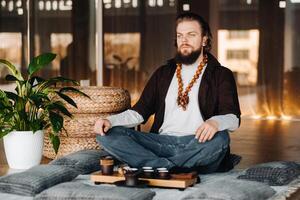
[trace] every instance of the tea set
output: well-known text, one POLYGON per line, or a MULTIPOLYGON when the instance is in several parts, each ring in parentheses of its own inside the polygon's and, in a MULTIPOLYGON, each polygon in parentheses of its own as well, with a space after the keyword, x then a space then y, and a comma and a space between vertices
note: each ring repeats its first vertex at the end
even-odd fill
MULTIPOLYGON (((113 184, 119 185, 132 186, 142 186, 147 185, 148 181, 146 180, 139 180, 139 178, 154 179, 170 179, 171 177, 167 168, 162 167, 158 168, 153 168, 149 166, 145 166, 139 169, 137 168, 130 167, 126 165, 120 165, 118 172, 119 174, 124 175, 125 179, 125 181, 118 181, 113 184)), ((109 176, 114 174, 114 167, 115 167, 113 158, 111 156, 107 156, 100 159, 100 161, 101 171, 102 175, 107 175, 109 176)))

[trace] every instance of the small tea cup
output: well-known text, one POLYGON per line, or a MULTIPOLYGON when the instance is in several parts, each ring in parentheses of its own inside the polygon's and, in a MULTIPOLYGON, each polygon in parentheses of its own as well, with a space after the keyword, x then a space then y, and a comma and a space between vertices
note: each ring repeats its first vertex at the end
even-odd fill
POLYGON ((143 176, 147 178, 153 178, 154 176, 154 170, 152 169, 144 169, 143 172, 143 176))
POLYGON ((114 166, 114 159, 113 161, 112 157, 108 157, 110 156, 102 158, 100 160, 101 171, 103 175, 111 175, 113 174, 114 166))
POLYGON ((126 170, 124 174, 125 178, 125 184, 128 186, 136 186, 138 183, 138 174, 139 176, 138 169, 136 168, 128 168, 130 169, 126 170))
POLYGON ((158 170, 158 175, 160 179, 169 179, 170 177, 169 171, 167 170, 160 170, 159 172, 158 170))

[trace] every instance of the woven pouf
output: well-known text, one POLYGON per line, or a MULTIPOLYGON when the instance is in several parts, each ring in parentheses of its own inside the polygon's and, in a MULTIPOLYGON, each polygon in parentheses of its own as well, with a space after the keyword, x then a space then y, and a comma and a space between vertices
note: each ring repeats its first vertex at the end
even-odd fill
POLYGON ((129 108, 130 104, 130 96, 128 91, 120 88, 106 87, 101 87, 92 86, 88 87, 76 87, 80 90, 86 94, 89 95, 90 99, 78 94, 70 93, 65 93, 69 96, 74 100, 78 107, 78 109, 68 104, 66 107, 72 114, 92 114, 109 113, 113 113, 122 111, 125 109, 129 108))
POLYGON ((91 99, 85 97, 80 95, 68 94, 76 103, 79 109, 77 109, 71 106, 67 105, 67 109, 73 114, 73 118, 71 119, 67 117, 64 118, 64 126, 65 130, 60 133, 60 147, 57 156, 53 149, 52 145, 48 136, 50 131, 50 129, 45 130, 45 134, 43 155, 48 158, 55 159, 80 150, 89 149, 100 149, 99 145, 96 141, 96 135, 94 132, 94 125, 96 120, 102 117, 106 117, 110 115, 124 111, 130 107, 130 97, 129 92, 123 89, 118 88, 106 87, 96 87, 93 86, 89 87, 76 87, 91 97, 91 99))
POLYGON ((99 149, 100 147, 98 143, 96 141, 96 137, 84 138, 74 138, 61 136, 60 139, 60 145, 59 150, 57 154, 55 154, 51 143, 49 137, 45 137, 44 142, 44 148, 43 155, 48 158, 53 159, 55 159, 69 154, 75 152, 82 150, 93 149, 99 149))

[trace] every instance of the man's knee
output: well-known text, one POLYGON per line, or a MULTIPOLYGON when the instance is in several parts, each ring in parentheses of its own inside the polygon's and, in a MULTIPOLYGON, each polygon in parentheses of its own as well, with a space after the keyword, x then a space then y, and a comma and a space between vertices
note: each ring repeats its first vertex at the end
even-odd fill
POLYGON ((222 132, 218 132, 212 140, 208 141, 204 148, 202 149, 201 154, 205 159, 199 161, 198 165, 207 166, 205 165, 210 165, 217 162, 217 165, 214 167, 218 167, 219 164, 218 163, 222 160, 226 153, 229 147, 229 136, 227 131, 220 131, 222 132))
POLYGON ((230 141, 229 136, 227 131, 220 131, 216 133, 212 139, 203 143, 201 143, 197 140, 192 141, 196 144, 197 147, 202 149, 204 146, 205 148, 218 147, 216 148, 222 147, 226 148, 229 145, 230 141))
POLYGON ((128 128, 121 126, 117 126, 110 128, 105 134, 105 136, 111 136, 109 137, 114 136, 121 136, 125 134, 123 133, 126 133, 128 129, 128 128))
POLYGON ((96 136, 96 140, 98 143, 98 144, 102 145, 106 143, 107 139, 107 137, 106 136, 102 136, 98 134, 96 136))
POLYGON ((208 142, 207 147, 202 150, 208 154, 208 155, 221 154, 226 153, 227 150, 229 146, 229 136, 227 131, 221 131, 217 133, 216 134, 213 138, 213 139, 208 142))
POLYGON ((217 132, 213 138, 209 141, 207 141, 204 143, 199 143, 197 140, 193 142, 197 143, 196 146, 200 151, 201 149, 201 154, 203 154, 207 156, 217 153, 225 152, 227 149, 229 145, 229 136, 227 131, 219 131, 221 132, 217 132))
POLYGON ((128 129, 128 128, 121 126, 116 126, 111 128, 110 128, 106 134, 107 135, 112 135, 110 136, 115 135, 117 136, 118 135, 124 135, 124 134, 128 129))
POLYGON ((104 136, 101 135, 97 135, 96 138, 97 142, 101 144, 108 142, 112 139, 114 139, 116 137, 124 135, 124 133, 126 130, 126 128, 124 127, 118 126, 110 128, 107 132, 106 132, 104 136))
POLYGON ((213 144, 214 145, 215 145, 226 148, 230 143, 230 140, 228 132, 224 130, 225 131, 220 131, 216 133, 214 137, 213 137, 211 141, 213 144))

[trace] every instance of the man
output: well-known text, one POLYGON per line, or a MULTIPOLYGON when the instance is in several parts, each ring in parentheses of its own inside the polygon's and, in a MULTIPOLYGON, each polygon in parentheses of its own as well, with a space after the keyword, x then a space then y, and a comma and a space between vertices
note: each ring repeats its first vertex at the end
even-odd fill
POLYGON ((211 45, 211 33, 208 24, 198 15, 191 13, 185 13, 178 16, 176 20, 176 40, 177 52, 175 58, 156 70, 148 82, 138 102, 130 109, 119 114, 103 119, 96 120, 94 129, 97 134, 97 140, 108 153, 133 167, 141 167, 145 166, 156 167, 164 167, 171 170, 176 169, 197 169, 204 173, 228 170, 232 168, 229 158, 229 145, 230 141, 228 131, 233 131, 239 127, 240 121, 240 111, 235 81, 231 71, 220 64, 209 52, 211 45), (128 128, 147 121, 152 114, 156 115, 150 133, 142 133, 128 128))

